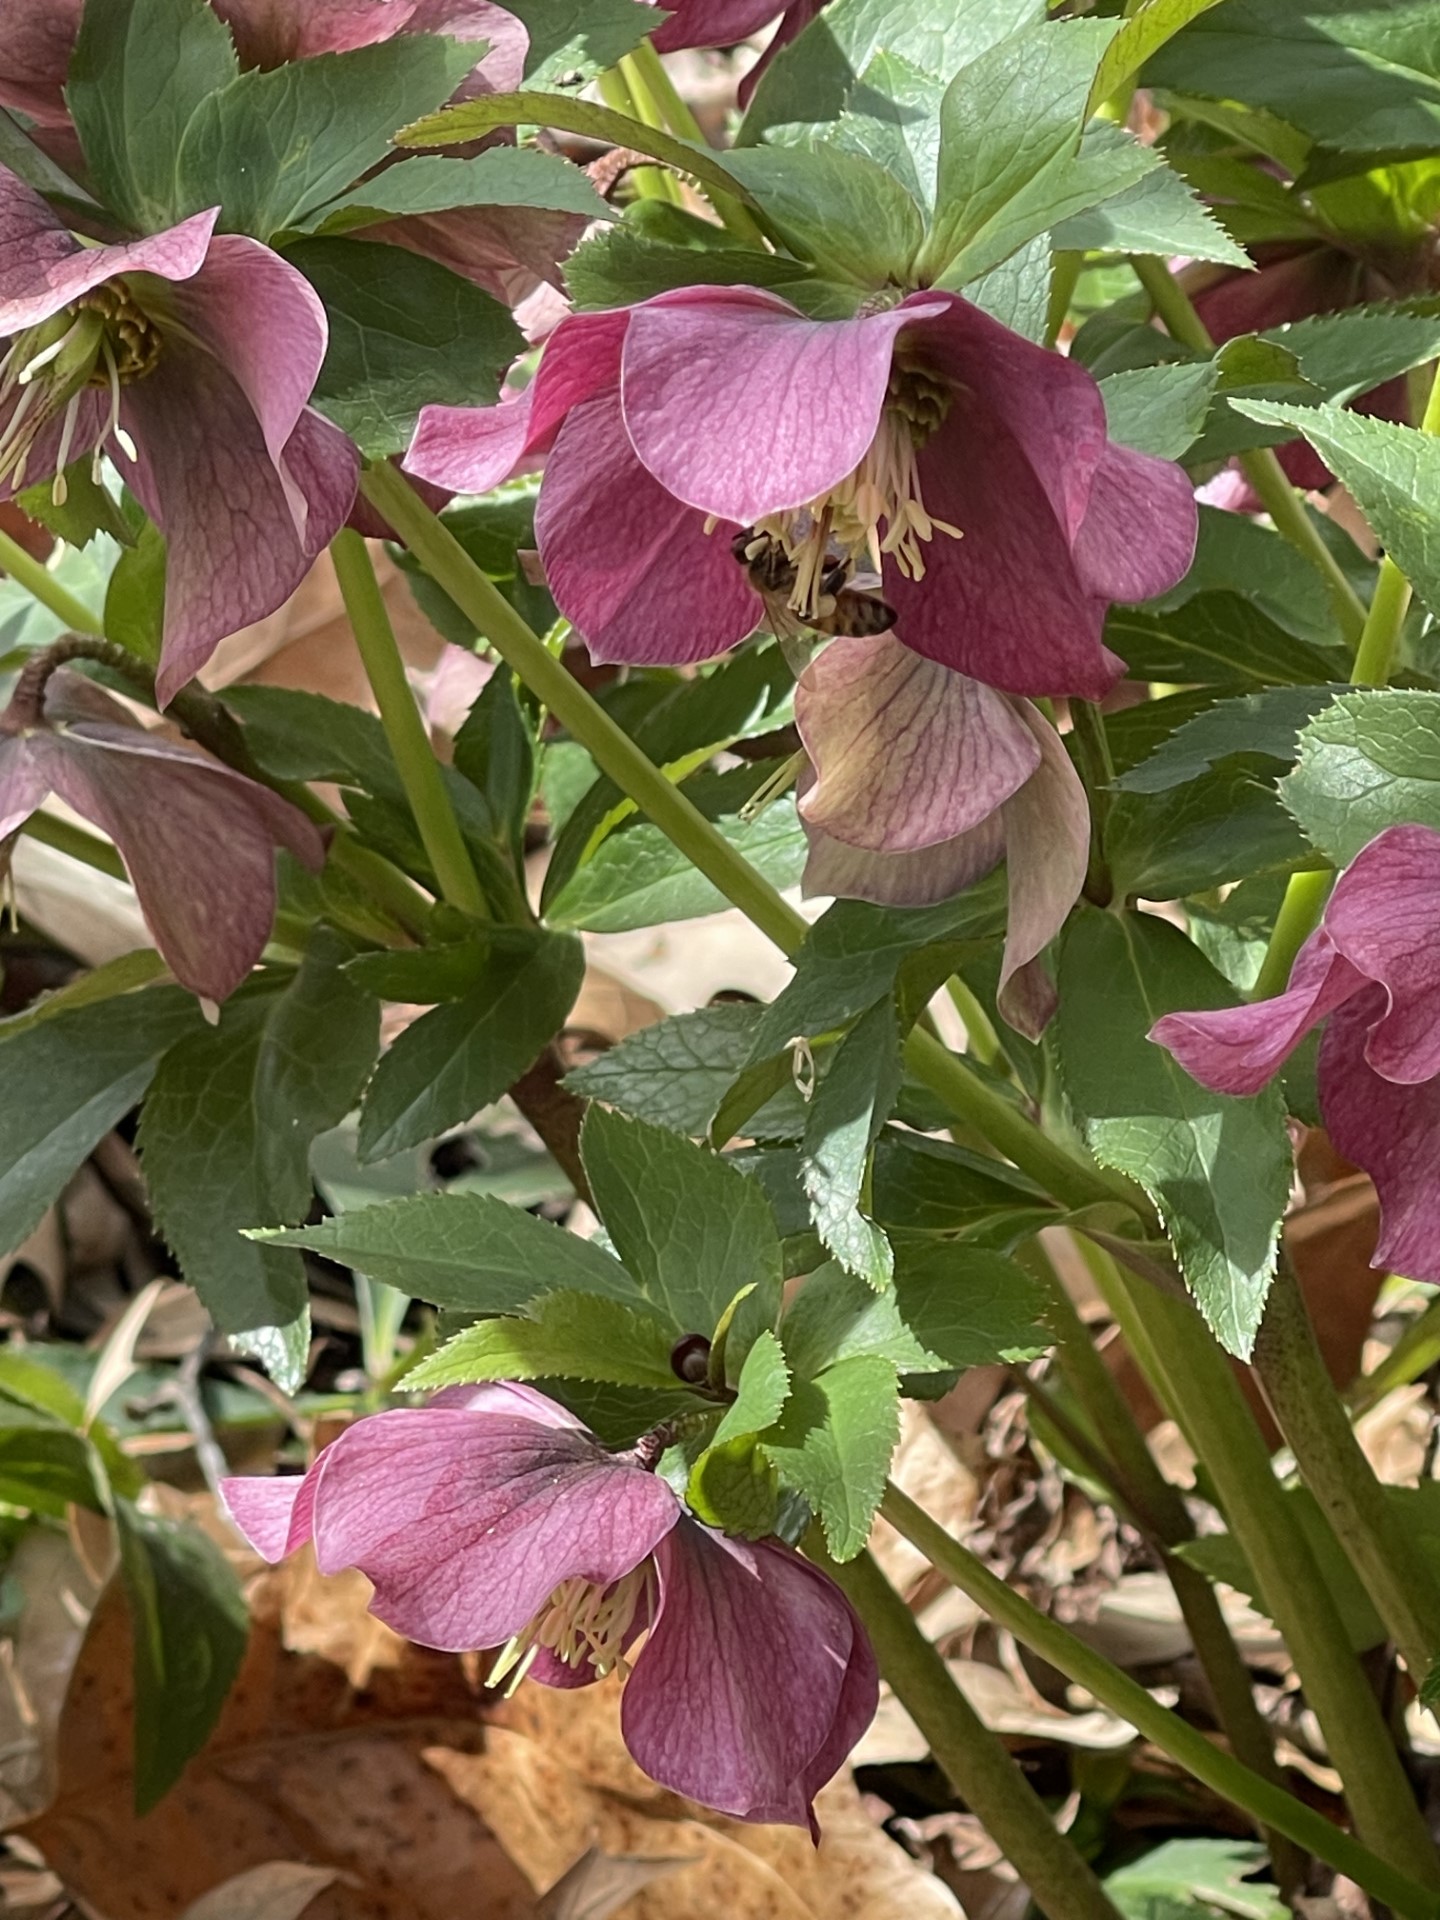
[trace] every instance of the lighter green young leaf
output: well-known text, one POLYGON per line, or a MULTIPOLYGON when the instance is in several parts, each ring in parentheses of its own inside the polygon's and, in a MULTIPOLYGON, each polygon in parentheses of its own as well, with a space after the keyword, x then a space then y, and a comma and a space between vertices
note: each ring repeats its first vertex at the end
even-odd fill
POLYGON ((838 1561, 854 1557, 864 1546, 880 1500, 899 1433, 899 1393, 894 1367, 876 1355, 860 1355, 839 1361, 808 1382, 797 1382, 776 1430, 766 1437, 763 1448, 786 1484, 801 1494, 819 1515, 829 1549, 838 1561))
POLYGON ((451 1385, 510 1379, 564 1378, 673 1391, 678 1379, 669 1361, 674 1343, 672 1330, 648 1308, 635 1308, 596 1295, 566 1290, 545 1294, 531 1304, 526 1317, 489 1318, 463 1330, 406 1376, 406 1390, 428 1391, 451 1385))

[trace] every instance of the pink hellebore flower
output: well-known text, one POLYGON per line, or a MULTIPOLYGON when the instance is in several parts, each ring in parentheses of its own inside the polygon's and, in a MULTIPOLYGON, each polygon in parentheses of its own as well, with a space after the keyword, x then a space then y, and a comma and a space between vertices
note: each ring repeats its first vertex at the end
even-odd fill
POLYGON ((656 47, 662 53, 697 47, 725 47, 750 39, 773 21, 778 23, 758 62, 742 79, 738 92, 740 107, 746 107, 757 83, 776 54, 799 35, 820 12, 827 0, 738 0, 656 0, 669 14, 669 19, 651 36, 656 47))
POLYGON ((251 1545, 272 1563, 310 1540, 322 1573, 357 1566, 375 1585, 371 1611, 411 1640, 452 1652, 507 1644, 491 1680, 508 1673, 563 1687, 586 1685, 617 1667, 640 1632, 649 1634, 622 1695, 622 1732, 633 1757, 658 1783, 740 1819, 811 1826, 814 1795, 836 1772, 876 1710, 877 1674, 868 1642, 846 1599, 824 1574, 778 1542, 732 1540, 692 1520, 674 1491, 634 1454, 611 1454, 568 1412, 529 1387, 506 1385, 446 1389, 423 1409, 388 1411, 359 1420, 326 1449, 303 1478, 231 1479, 222 1489, 232 1515, 251 1545))
POLYGON ((1373 1264, 1426 1282, 1440 1282, 1440 1184, 1436 1170, 1440 1138, 1440 832, 1414 824, 1387 828, 1361 851, 1336 884, 1319 929, 1300 948, 1287 990, 1274 998, 1238 1008, 1166 1015, 1150 1033, 1200 1083, 1227 1094, 1251 1095, 1268 1083, 1309 1030, 1328 1017, 1319 1052, 1318 1087, 1322 1116, 1336 1150, 1371 1175, 1379 1198, 1382 1228, 1373 1264))
POLYGON ((63 469, 79 456, 108 453, 167 539, 166 602, 158 691, 163 703, 200 668, 223 637, 279 608, 344 521, 357 492, 358 456, 346 437, 307 406, 328 343, 325 310, 304 277, 261 243, 240 236, 213 236, 216 210, 198 214, 161 234, 113 245, 83 246, 62 226, 43 199, 13 174, 0 167, 0 500, 54 475, 56 499, 64 499, 63 469))
POLYGON ((405 463, 414 473, 456 491, 482 492, 548 454, 535 524, 548 582, 596 660, 659 664, 701 661, 745 639, 768 612, 731 543, 742 526, 769 536, 795 568, 788 613, 803 624, 823 616, 827 577, 842 560, 880 572, 899 636, 912 651, 1015 694, 1103 696, 1125 670, 1100 639, 1107 604, 1159 594, 1184 576, 1193 552, 1197 516, 1189 481, 1178 466, 1110 444, 1098 386, 1079 364, 1037 347, 953 293, 913 293, 892 308, 843 321, 810 321, 774 294, 744 287, 693 287, 663 294, 632 308, 571 316, 551 335, 535 379, 520 397, 488 409, 426 407, 405 463))
POLYGON ((796 694, 796 722, 814 771, 798 808, 810 843, 803 889, 893 905, 929 905, 958 893, 1005 860, 1010 904, 998 999, 1001 1013, 1018 1030, 1036 1039, 1054 1010, 1054 989, 1037 958, 1061 927, 1086 878, 1090 818, 1085 791, 1055 730, 1028 700, 1012 698, 909 652, 895 635, 839 639, 819 653, 802 676, 796 694))
POLYGON ((52 793, 110 836, 124 860, 157 947, 180 983, 207 1000, 223 1000, 249 974, 271 933, 276 903, 275 851, 281 845, 314 871, 324 863, 323 843, 313 824, 290 803, 195 748, 151 733, 103 689, 74 672, 54 669, 42 655, 43 675, 27 668, 0 719, 0 842, 7 840, 52 793))

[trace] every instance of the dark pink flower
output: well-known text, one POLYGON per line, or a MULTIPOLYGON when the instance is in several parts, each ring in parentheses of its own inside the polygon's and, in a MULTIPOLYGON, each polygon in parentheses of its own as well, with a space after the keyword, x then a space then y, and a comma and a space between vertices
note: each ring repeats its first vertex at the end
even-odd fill
POLYGON ((1001 1014, 1020 1031, 1035 1039, 1054 1010, 1054 989, 1038 958, 1062 925, 1085 882, 1091 825, 1085 791, 1057 734, 1035 707, 916 655, 888 635, 835 639, 813 659, 796 688, 796 721, 813 769, 798 806, 810 845, 803 890, 894 905, 924 905, 950 898, 1006 860, 1009 910, 998 997, 1001 1014))
POLYGON ((101 687, 75 673, 63 669, 23 675, 10 705, 0 716, 0 843, 6 840, 53 794, 98 827, 116 844, 158 948, 178 981, 207 1000, 223 1000, 250 973, 271 934, 276 902, 275 849, 283 846, 314 871, 324 863, 324 847, 314 825, 293 805, 194 747, 151 733, 101 687))
POLYGON ((742 80, 739 91, 740 104, 745 107, 761 75, 779 50, 794 40, 822 9, 827 0, 734 0, 655 0, 670 16, 650 38, 661 53, 696 47, 722 47, 740 44, 776 20, 776 27, 757 65, 742 80))
POLYGON ((1033 345, 955 294, 929 291, 847 321, 811 321, 773 294, 747 288, 695 287, 664 294, 632 308, 570 317, 550 337, 536 379, 520 398, 489 409, 425 408, 406 463, 415 474, 458 491, 484 491, 547 453, 537 516, 537 538, 551 591, 598 659, 649 664, 701 661, 746 638, 767 612, 730 543, 740 527, 754 526, 781 544, 797 570, 789 607, 800 623, 815 615, 836 556, 880 572, 902 643, 928 658, 1014 693, 1104 695, 1124 670, 1100 639, 1107 605, 1157 594, 1183 577, 1193 552, 1196 516, 1190 484, 1178 466, 1110 444, 1097 384, 1079 364, 1033 345))
POLYGON ((1327 1019, 1320 1047, 1318 1085, 1322 1116, 1336 1150, 1371 1175, 1380 1201, 1381 1232, 1373 1263, 1423 1281, 1440 1282, 1440 1182, 1435 1174, 1440 1147, 1440 832, 1417 825, 1389 827, 1363 849, 1337 882, 1320 927, 1300 949, 1285 993, 1239 1008, 1166 1015, 1150 1033, 1201 1083, 1222 1092, 1249 1096, 1269 1081, 1312 1027, 1327 1019))
POLYGON ((158 693, 164 702, 203 665, 221 638, 277 609, 343 523, 355 496, 359 459, 348 439, 307 406, 327 345, 324 307, 304 277, 261 243, 239 236, 214 236, 215 211, 196 215, 162 234, 114 245, 84 246, 65 229, 41 197, 6 169, 0 170, 0 499, 55 475, 84 454, 107 452, 167 539, 166 599, 158 693))
POLYGON ((868 1641, 846 1599, 824 1574, 778 1542, 732 1540, 692 1520, 674 1491, 633 1455, 611 1454, 565 1410, 527 1386, 448 1389, 423 1409, 388 1411, 359 1420, 326 1449, 304 1477, 225 1481, 225 1501, 243 1534, 266 1559, 276 1561, 309 1540, 322 1573, 358 1566, 375 1586, 370 1609, 395 1630, 423 1644, 454 1651, 506 1645, 494 1677, 525 1674, 552 1687, 584 1685, 621 1665, 634 1640, 647 1634, 622 1696, 622 1733, 635 1760, 662 1785, 740 1819, 814 1826, 813 1800, 867 1726, 876 1706, 877 1676, 868 1641))
POLYGON ((63 87, 85 0, 0 0, 0 107, 22 111, 43 128, 68 126, 69 117, 63 96, 63 87))

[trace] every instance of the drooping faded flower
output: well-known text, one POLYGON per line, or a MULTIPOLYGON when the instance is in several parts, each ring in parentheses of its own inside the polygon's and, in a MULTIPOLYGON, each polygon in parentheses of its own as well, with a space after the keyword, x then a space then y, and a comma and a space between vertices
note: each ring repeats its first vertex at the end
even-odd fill
POLYGON ((1440 843, 1440 832, 1417 825, 1387 828, 1364 848, 1338 880, 1319 929, 1301 946, 1285 993, 1244 1007, 1166 1015, 1150 1033, 1200 1083, 1225 1093, 1250 1096, 1271 1080, 1306 1034, 1324 1019, 1317 1078, 1321 1114, 1336 1150, 1371 1175, 1380 1201, 1381 1231, 1373 1263, 1423 1281, 1440 1282, 1440 843))
POLYGON ((324 863, 324 847, 315 826, 293 805, 191 745, 162 738, 139 723, 123 705, 94 683, 39 656, 22 675, 10 704, 0 715, 0 844, 53 794, 102 830, 119 849, 158 949, 180 983, 207 1000, 221 1001, 250 973, 270 936, 276 905, 275 851, 282 846, 314 871, 324 863))
POLYGON ((65 229, 43 199, 8 170, 0 167, 0 499, 52 477, 62 498, 66 465, 88 454, 108 453, 168 541, 163 648, 157 683, 162 703, 200 668, 223 637, 277 609, 344 521, 357 491, 358 457, 349 440, 307 405, 327 347, 325 309, 303 276, 269 249, 246 237, 213 234, 216 211, 198 214, 161 234, 113 245, 82 245, 65 229))
POLYGON ((1193 552, 1197 511, 1181 468, 1109 443, 1100 391, 1084 367, 1028 342, 953 293, 913 293, 892 308, 842 321, 811 321, 773 294, 749 288, 696 287, 663 294, 632 308, 570 317, 551 336, 535 380, 520 398, 489 409, 425 408, 405 464, 416 474, 457 491, 483 491, 547 454, 536 525, 547 581, 597 659, 658 665, 703 660, 746 638, 766 611, 731 543, 741 527, 768 536, 793 568, 788 605, 798 621, 814 623, 838 564, 875 570, 907 648, 1014 694, 1103 696, 1124 670, 1100 639, 1107 605, 1157 594, 1183 577, 1193 552))
POLYGON ((814 1826, 813 1797, 837 1770, 875 1712, 878 1679, 868 1642, 845 1597, 824 1574, 778 1542, 733 1540, 692 1520, 669 1484, 648 1470, 639 1453, 611 1454, 565 1410, 527 1386, 448 1388, 423 1409, 388 1411, 359 1420, 327 1448, 303 1478, 233 1479, 223 1489, 231 1513, 258 1553, 275 1562, 309 1539, 322 1573, 357 1566, 375 1585, 370 1609, 397 1631, 422 1644, 453 1651, 505 1646, 491 1679, 525 1674, 552 1687, 585 1685, 620 1666, 641 1632, 647 1636, 624 1688, 621 1729, 633 1757, 658 1783, 740 1819, 814 1826))
POLYGON ((798 807, 810 844, 803 889, 892 905, 928 905, 961 892, 1006 860, 1009 908, 998 999, 1001 1014, 1021 1032, 1036 1038, 1055 1008, 1053 986, 1037 958, 1061 927, 1086 878, 1090 817, 1085 791, 1055 730, 1029 701, 1008 696, 907 651, 896 635, 876 638, 837 638, 813 659, 796 688, 796 721, 813 770, 798 807))

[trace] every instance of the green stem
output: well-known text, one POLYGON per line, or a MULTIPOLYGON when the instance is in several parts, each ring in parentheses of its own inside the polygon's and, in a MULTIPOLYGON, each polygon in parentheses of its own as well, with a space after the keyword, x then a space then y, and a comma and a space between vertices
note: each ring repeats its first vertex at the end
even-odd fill
POLYGON ((994 1620, 1215 1792, 1331 1865, 1409 1920, 1436 1920, 1440 1901, 1421 1881, 1364 1846, 1310 1808, 1230 1755, 1173 1711, 1160 1705, 1142 1686, 1006 1585, 892 1483, 879 1511, 941 1574, 980 1605, 994 1620))
POLYGON ((48 608, 66 627, 83 634, 98 636, 103 633, 102 621, 59 582, 42 562, 37 560, 9 535, 0 530, 0 569, 14 579, 36 600, 48 608))
POLYGON ((1404 1331, 1394 1347, 1378 1365, 1356 1383, 1350 1396, 1351 1406, 1357 1417, 1364 1414, 1392 1391, 1412 1383, 1440 1361, 1440 1296, 1432 1299, 1404 1331))
POLYGON ((966 1050, 984 1065, 1002 1072, 1006 1071, 1006 1063, 1001 1042, 994 1026, 979 999, 958 974, 952 974, 947 983, 947 992, 965 1028, 966 1050))
POLYGON ((1252 996, 1254 1000, 1264 1000, 1284 991, 1297 953, 1318 924, 1334 880, 1333 871, 1323 869, 1295 873, 1290 877, 1252 996))
POLYGON ((1282 1257, 1267 1299, 1265 1314, 1255 1345, 1254 1366, 1305 1483, 1315 1496, 1360 1577, 1418 1687, 1440 1655, 1440 1595, 1414 1535, 1366 1459, 1331 1380, 1293 1271, 1282 1257))
MULTIPOLYGON (((647 37, 620 63, 631 79, 631 90, 645 118, 652 109, 658 118, 648 122, 701 146, 707 145, 703 131, 688 104, 679 93, 652 42, 647 37)), ((750 211, 732 196, 705 187, 703 191, 724 227, 749 246, 765 251, 765 232, 750 211)))
POLYGON ((1053 254, 1044 340, 1046 347, 1054 347, 1064 326, 1084 264, 1084 253, 1072 250, 1062 250, 1053 254))
MULTIPOLYGON (((1342 633, 1351 649, 1358 646, 1366 620, 1366 610, 1341 567, 1324 542, 1271 448, 1260 448, 1239 454, 1240 464, 1279 532, 1309 559, 1325 579, 1342 633)), ((1153 309, 1174 339, 1202 354, 1213 354, 1216 346, 1190 299, 1159 256, 1130 255, 1130 264, 1150 299, 1153 309)))
POLYGON ((67 820, 38 811, 29 816, 20 829, 24 834, 116 879, 128 881, 128 875, 121 856, 110 843, 67 820))
POLYGON ((1383 1717, 1293 1507, 1276 1478, 1265 1443, 1229 1362, 1188 1300, 1121 1273, 1134 1310, 1150 1336, 1153 1356, 1193 1446, 1210 1474, 1234 1538, 1250 1564, 1270 1614, 1284 1638, 1345 1789, 1357 1830, 1367 1845, 1402 1872, 1440 1892, 1440 1864, 1383 1717))
POLYGON ((364 539, 351 529, 343 529, 332 542, 332 557, 346 610, 396 765, 442 896, 448 903, 477 918, 487 917, 487 907, 409 682, 364 539))
MULTIPOLYGON (((640 198, 664 200, 673 204, 677 203, 678 189, 669 171, 657 162, 649 162, 631 168, 631 175, 636 193, 640 198)), ((622 69, 612 69, 599 74, 597 84, 605 104, 633 120, 642 118, 622 69)))
POLYGON ((1052 1920, 1118 1920, 1118 1912, 1086 1862, 1061 1833, 997 1736, 987 1729, 904 1604, 868 1553, 841 1565, 807 1541, 807 1550, 841 1587, 861 1617, 887 1682, 929 1743, 933 1755, 958 1794, 1016 1870, 1039 1908, 1052 1920))

